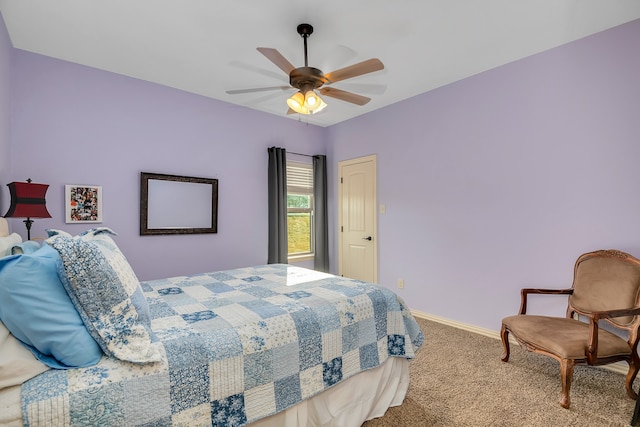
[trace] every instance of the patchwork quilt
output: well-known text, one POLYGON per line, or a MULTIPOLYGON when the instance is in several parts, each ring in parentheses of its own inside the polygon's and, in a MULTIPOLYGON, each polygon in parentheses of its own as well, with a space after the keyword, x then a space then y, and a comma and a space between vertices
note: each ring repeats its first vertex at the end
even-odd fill
POLYGON ((413 358, 423 342, 423 334, 403 301, 394 293, 380 286, 287 265, 273 264, 260 266, 143 282, 142 288, 150 306, 152 327, 163 357, 159 363, 136 364, 105 356, 95 366, 65 370, 50 370, 24 383, 22 389, 24 423, 28 426, 83 426, 87 425, 134 426, 207 425, 220 426, 242 426, 290 407, 358 373, 378 366, 391 357, 413 358))

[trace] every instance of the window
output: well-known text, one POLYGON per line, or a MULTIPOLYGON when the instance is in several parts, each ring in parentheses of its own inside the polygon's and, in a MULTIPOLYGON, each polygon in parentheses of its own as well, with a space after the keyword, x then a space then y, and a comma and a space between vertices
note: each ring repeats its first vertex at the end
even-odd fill
POLYGON ((287 216, 288 238, 288 253, 290 258, 298 258, 308 256, 313 256, 314 241, 313 218, 313 172, 311 164, 292 162, 287 162, 287 216))

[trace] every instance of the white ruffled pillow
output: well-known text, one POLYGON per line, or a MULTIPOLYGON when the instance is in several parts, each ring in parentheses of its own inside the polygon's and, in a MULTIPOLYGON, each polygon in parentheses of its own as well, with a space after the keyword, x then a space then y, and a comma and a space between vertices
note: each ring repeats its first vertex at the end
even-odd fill
POLYGON ((49 369, 46 365, 37 360, 34 355, 21 344, 9 331, 0 320, 0 390, 9 387, 22 384, 24 382, 49 369))
POLYGON ((22 243, 22 239, 20 235, 16 233, 13 233, 6 237, 0 237, 0 257, 11 255, 12 253, 11 251, 14 246, 22 243))

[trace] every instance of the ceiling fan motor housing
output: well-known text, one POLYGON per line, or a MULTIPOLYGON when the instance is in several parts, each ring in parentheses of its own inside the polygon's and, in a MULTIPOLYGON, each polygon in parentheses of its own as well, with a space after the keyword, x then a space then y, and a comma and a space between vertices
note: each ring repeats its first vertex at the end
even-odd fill
POLYGON ((313 67, 300 67, 291 71, 290 76, 290 85, 300 90, 307 89, 305 90, 316 89, 327 83, 328 81, 321 70, 313 67))

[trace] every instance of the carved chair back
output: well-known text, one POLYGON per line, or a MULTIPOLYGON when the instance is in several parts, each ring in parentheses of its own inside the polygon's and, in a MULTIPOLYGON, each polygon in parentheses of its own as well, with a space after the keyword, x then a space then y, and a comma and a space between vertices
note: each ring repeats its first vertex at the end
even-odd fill
MULTIPOLYGON (((640 260, 628 254, 615 250, 600 250, 584 254, 576 261, 574 271, 573 292, 569 299, 567 316, 571 317, 574 313, 582 314, 640 306, 640 260)), ((629 331, 629 344, 637 342, 640 325, 640 315, 602 319, 615 327, 629 331)))

